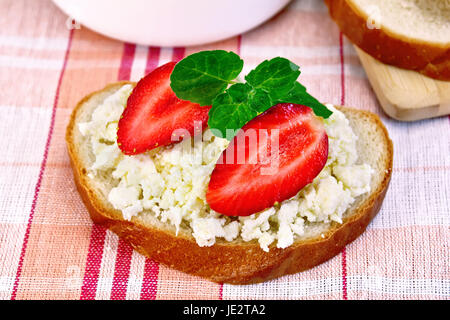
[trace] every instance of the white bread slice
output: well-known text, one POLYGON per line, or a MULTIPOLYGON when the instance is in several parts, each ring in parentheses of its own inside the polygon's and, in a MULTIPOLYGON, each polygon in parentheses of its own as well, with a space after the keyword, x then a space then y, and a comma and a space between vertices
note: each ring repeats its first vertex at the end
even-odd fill
POLYGON ((74 110, 67 128, 66 139, 76 184, 79 192, 94 222, 105 226, 127 241, 139 252, 168 266, 190 274, 207 278, 213 281, 237 284, 245 284, 265 281, 276 277, 309 269, 331 258, 340 252, 344 246, 358 237, 365 229, 374 216, 378 213, 390 181, 393 159, 393 148, 392 143, 384 126, 376 115, 363 111, 339 107, 349 120, 354 131, 359 137, 357 144, 360 163, 368 163, 375 171, 371 184, 371 193, 360 196, 344 215, 344 223, 321 224, 311 225, 303 237, 297 239, 293 245, 285 249, 278 249, 272 245, 269 252, 264 252, 257 241, 245 242, 241 239, 230 242, 220 239, 211 247, 199 247, 188 228, 182 229, 175 236, 175 227, 162 222, 149 213, 133 217, 131 221, 124 220, 120 211, 114 209, 107 199, 114 182, 109 175, 97 176, 93 180, 87 176, 87 169, 93 164, 94 156, 91 151, 89 138, 82 135, 78 129, 77 123, 89 121, 95 108, 101 104, 106 97, 112 94, 128 81, 108 85, 102 90, 91 94, 83 99, 74 110))
POLYGON ((450 1, 444 0, 324 0, 329 8, 329 12, 344 34, 355 44, 370 55, 384 63, 407 69, 414 70, 433 78, 446 81, 450 81, 450 1))

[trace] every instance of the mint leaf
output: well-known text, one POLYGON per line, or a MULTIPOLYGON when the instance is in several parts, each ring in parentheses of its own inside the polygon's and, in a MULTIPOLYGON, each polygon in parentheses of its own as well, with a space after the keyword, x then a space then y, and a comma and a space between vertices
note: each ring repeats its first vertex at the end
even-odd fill
POLYGON ((255 88, 265 90, 274 99, 285 96, 293 88, 300 73, 298 66, 287 59, 279 57, 277 57, 270 60, 266 60, 260 64, 245 77, 248 84, 255 88))
POLYGON ((211 51, 204 51, 193 54, 185 58, 177 63, 170 77, 172 89, 178 98, 200 104, 202 106, 211 105, 214 99, 226 89, 240 73, 243 67, 243 62, 237 54, 221 50, 215 50, 211 51))
POLYGON ((329 117, 332 113, 326 106, 321 103, 316 99, 306 92, 306 88, 297 81, 294 86, 284 97, 280 97, 277 101, 277 103, 291 103, 304 105, 310 107, 316 115, 321 117, 325 119, 329 117))
MULTIPOLYGON (((272 100, 272 99, 270 95, 265 91, 261 89, 257 89, 253 88, 249 93, 249 95, 248 102, 251 109, 256 111, 258 115, 262 113, 277 103, 272 100)), ((248 121, 251 120, 250 118, 248 121)))
POLYGON ((231 134, 226 130, 238 130, 251 119, 257 116, 258 112, 250 107, 249 100, 249 95, 252 89, 251 87, 246 84, 238 83, 229 87, 226 91, 215 98, 212 104, 212 108, 209 112, 208 126, 219 131, 221 133, 221 137, 231 140, 235 134, 231 134))
POLYGON ((255 117, 273 106, 273 103, 268 94, 263 90, 253 88, 247 84, 238 83, 231 86, 223 93, 218 96, 213 102, 211 110, 209 112, 208 126, 219 131, 222 137, 231 140, 238 129, 242 128, 245 124, 255 117), (227 131, 226 129, 234 131, 227 131))

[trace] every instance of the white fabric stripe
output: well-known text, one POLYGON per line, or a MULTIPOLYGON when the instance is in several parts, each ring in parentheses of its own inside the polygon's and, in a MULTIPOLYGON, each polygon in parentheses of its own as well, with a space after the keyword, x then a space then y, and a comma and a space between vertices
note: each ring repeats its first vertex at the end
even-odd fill
POLYGON ((402 122, 383 117, 383 122, 387 128, 394 145, 394 168, 405 168, 429 166, 431 167, 446 166, 450 166, 450 142, 450 122, 448 117, 443 117, 420 121, 414 123, 402 122), (435 138, 430 141, 430 136, 435 138))
MULTIPOLYGON (((324 295, 342 292, 342 277, 300 281, 273 282, 251 285, 240 286, 224 284, 223 289, 223 299, 270 299, 275 297, 278 299, 297 299, 319 295, 324 295)), ((366 275, 356 275, 347 277, 347 290, 349 294, 353 291, 364 291, 383 294, 390 294, 403 296, 426 295, 440 297, 450 297, 450 290, 445 290, 450 288, 450 280, 444 279, 400 279, 388 278, 366 275)))
POLYGON ((354 291, 365 291, 383 294, 390 294, 402 296, 415 295, 428 295, 440 297, 450 297, 450 279, 416 279, 394 278, 386 278, 378 276, 362 275, 353 275, 347 278, 347 289, 349 292, 354 291))
POLYGON ((133 250, 130 271, 130 275, 128 280, 126 300, 139 300, 141 291, 144 274, 145 261, 145 257, 137 252, 133 250))
MULTIPOLYGON (((0 55, 0 67, 9 68, 25 69, 50 70, 60 70, 62 66, 61 61, 57 59, 45 59, 39 58, 23 57, 0 55)), ((97 60, 71 60, 69 64, 67 65, 67 69, 71 70, 76 69, 83 69, 90 68, 88 69, 109 68, 115 68, 119 67, 120 63, 118 60, 97 60)))
MULTIPOLYGON (((22 244, 27 225, 26 222, 27 218, 24 224, 6 227, 3 225, 0 232, 0 285, 0 300, 6 299, 10 299, 13 289, 21 252, 22 244)), ((17 176, 17 172, 12 171, 10 175, 16 174, 17 181, 18 180, 28 179, 33 182, 33 188, 31 194, 31 198, 27 190, 23 190, 26 194, 19 196, 17 195, 9 201, 14 202, 16 198, 24 198, 29 203, 19 204, 14 209, 17 214, 22 215, 30 212, 32 198, 34 191, 34 186, 36 182, 38 174, 37 173, 26 177, 17 176)), ((9 188, 7 192, 15 192, 20 194, 20 182, 16 182, 13 188, 9 188)), ((0 186, 0 198, 5 189, 0 186)), ((3 199, 0 199, 0 204, 3 204, 3 199)), ((0 185, 4 183, 0 180, 0 185)), ((12 212, 7 212, 8 216, 12 212)))
POLYGON ((15 277, 9 276, 11 277, 5 276, 1 276, 0 279, 0 300, 5 300, 10 299, 11 291, 12 291, 15 279, 15 277))
MULTIPOLYGON (((47 50, 56 51, 61 51, 64 53, 67 47, 67 38, 59 37, 29 37, 17 35, 9 36, 11 35, 0 35, 0 47, 26 49, 38 51, 43 51, 47 50)), ((83 39, 76 39, 78 46, 76 51, 87 51, 91 50, 92 41, 83 39)), ((104 43, 104 48, 108 47, 108 43, 104 43)), ((117 45, 113 43, 110 45, 114 46, 117 45)))
POLYGON ((168 62, 172 61, 173 49, 171 48, 161 48, 160 54, 159 65, 162 65, 168 62))
MULTIPOLYGON (((82 277, 74 277, 68 275, 68 277, 33 277, 21 276, 20 280, 21 286, 25 287, 29 290, 37 291, 42 290, 47 292, 52 291, 56 292, 60 292, 62 288, 69 290, 73 290, 77 287, 79 288, 83 281, 82 277)), ((14 283, 15 278, 11 277, 0 277, 0 297, 2 297, 3 290, 7 290, 10 285, 10 283, 14 283)), ((7 299, 11 298, 8 295, 6 298, 7 299)), ((67 273, 70 274, 71 270, 67 273)))
MULTIPOLYGON (((61 61, 57 59, 47 59, 37 58, 23 57, 0 55, 0 67, 9 68, 25 69, 50 70, 60 70, 62 66, 61 61)), ((69 64, 67 65, 67 69, 73 70, 74 69, 80 69, 117 68, 120 63, 118 60, 97 60, 71 60, 69 64)))
MULTIPOLYGON (((141 291, 143 278, 136 277, 130 270, 130 276, 128 280, 126 300, 139 300, 141 291)), ((103 278, 99 278, 97 290, 96 300, 101 300, 105 299, 109 301, 112 288, 112 285, 114 278, 113 276, 103 278), (100 282, 102 287, 100 288, 100 282), (102 289, 102 292, 98 291, 102 289)), ((1 295, 1 290, 0 293, 1 295)))
POLYGON ((48 132, 52 111, 51 107, 46 108, 38 107, 4 106, 3 104, 0 108, 0 142, 0 151, 1 157, 0 162, 36 162, 41 163, 48 132), (29 135, 30 130, 35 134, 29 135))
POLYGON ((61 38, 56 38, 40 37, 36 38, 32 37, 16 36, 0 35, 0 47, 20 48, 24 49, 43 50, 58 50, 65 51, 67 47, 67 38, 59 37, 61 38))
POLYGON ((387 128, 394 145, 394 168, 389 189, 386 196, 382 209, 370 226, 374 228, 387 228, 414 225, 450 225, 450 203, 447 197, 450 193, 450 170, 444 169, 450 167, 450 122, 448 117, 442 117, 413 123, 403 123, 386 118, 382 119, 387 128), (430 137, 435 137, 431 143, 430 137), (406 170, 401 168, 411 168, 406 170))
POLYGON ((12 106, 0 105, 0 121, 2 125, 0 127, 0 141, 2 141, 0 146, 1 162, 39 162, 43 159, 38 156, 43 154, 44 148, 48 133, 52 111, 51 107, 34 107, 12 106), (31 136, 27 133, 27 130, 34 130, 35 134, 31 136), (16 141, 21 143, 12 143, 16 141))
POLYGON ((446 195, 450 194, 450 170, 418 170, 420 173, 422 184, 417 184, 418 172, 402 172, 400 178, 400 174, 394 170, 389 189, 387 193, 381 210, 369 226, 369 228, 378 229, 385 229, 414 226, 450 226, 450 203, 446 195), (432 192, 426 192, 423 190, 441 190, 442 193, 432 192))
POLYGON ((235 285, 223 284, 223 298, 235 299, 269 299, 273 298, 282 299, 296 299, 307 296, 322 295, 342 292, 342 277, 335 277, 333 278, 329 278, 314 280, 307 280, 301 281, 288 279, 289 281, 282 282, 278 280, 272 281, 266 283, 249 285, 235 285))
POLYGON ((104 247, 101 265, 98 282, 97 286, 96 299, 109 299, 111 295, 112 286, 113 282, 115 267, 115 263, 117 254, 118 242, 119 241, 118 236, 111 231, 107 230, 104 247))
POLYGON ((14 68, 33 69, 57 70, 60 70, 62 67, 63 61, 56 59, 46 59, 36 58, 22 57, 12 56, 0 55, 0 67, 14 68))
MULTIPOLYGON (((47 59, 23 57, 0 55, 0 67, 9 68, 26 69, 49 70, 60 70, 62 65, 60 60, 56 59, 47 59)), ((71 60, 67 66, 67 70, 80 69, 118 68, 120 62, 116 60, 97 60, 71 60)), ((172 60, 172 49, 162 49, 161 54, 160 65, 172 60)), ((146 58, 141 57, 133 65, 137 66, 134 72, 138 74, 144 70, 145 70, 146 58), (145 69, 141 69, 143 65, 145 69)), ((136 80, 136 78, 132 78, 132 80, 136 80)))
MULTIPOLYGON (((92 222, 89 220, 80 219, 76 222, 74 218, 73 221, 67 222, 61 222, 59 219, 58 221, 52 220, 45 220, 34 223, 34 224, 43 225, 53 225, 57 224, 59 226, 78 226, 76 227, 87 226, 85 227, 92 225, 92 222)), ((7 223, 12 225, 16 224, 16 225, 24 223, 22 218, 18 217, 17 218, 13 217, 2 217, 0 211, 0 223, 7 223)), ((72 192, 76 190, 69 189, 68 192, 72 192)), ((0 186, 2 182, 1 178, 0 177, 0 186)), ((2 200, 0 196, 0 201, 3 201, 2 200)))
MULTIPOLYGON (((48 131, 51 115, 51 109, 47 108, 7 107, 3 106, 0 113, 0 153, 2 156, 0 161, 10 163, 0 167, 0 223, 11 224, 26 224, 28 219, 34 195, 35 188, 39 173, 48 131), (14 164, 18 162, 37 162, 38 166, 18 166, 14 164), (31 136, 28 134, 28 130, 36 133, 31 136)), ((9 254, 14 254, 13 250, 4 256, 5 260, 9 254)), ((8 246, 2 246, 5 250, 8 246)))
MULTIPOLYGON (((341 67, 340 62, 336 64, 332 64, 310 65, 300 66, 301 74, 299 80, 302 81, 302 78, 306 76, 314 76, 318 77, 333 76, 341 76, 341 67)), ((361 65, 356 65, 344 64, 345 71, 346 73, 346 77, 367 78, 364 70, 361 65)), ((242 75, 246 75, 257 66, 252 64, 244 65, 242 75)), ((244 78, 240 76, 241 80, 244 78)))
POLYGON ((148 47, 138 45, 136 48, 135 56, 131 72, 130 80, 133 81, 138 81, 143 77, 147 63, 148 47))
POLYGON ((16 108, 24 110, 22 111, 18 110, 18 112, 28 113, 27 112, 27 110, 30 109, 50 109, 50 106, 37 106, 39 105, 32 106, 14 105, 7 105, 3 104, 5 105, 0 105, 0 109, 3 108, 16 108))
MULTIPOLYGON (((340 46, 265 46, 249 45, 243 44, 241 47, 241 55, 245 57, 267 57, 269 58, 277 56, 302 58, 331 57, 340 57, 340 46)), ((350 51, 352 56, 356 56, 356 51, 354 50, 352 45, 347 44, 343 46, 346 51, 350 51)))

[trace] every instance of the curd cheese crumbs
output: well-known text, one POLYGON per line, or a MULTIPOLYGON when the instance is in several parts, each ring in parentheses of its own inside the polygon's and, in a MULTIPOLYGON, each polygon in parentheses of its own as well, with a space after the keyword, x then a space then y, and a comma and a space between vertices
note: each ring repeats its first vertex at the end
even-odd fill
POLYGON ((263 251, 269 251, 269 246, 274 245, 279 248, 285 248, 293 244, 296 238, 304 235, 308 227, 308 223, 317 222, 329 223, 333 221, 342 223, 343 214, 348 209, 358 196, 370 191, 370 184, 373 171, 368 164, 357 164, 356 136, 353 132, 344 114, 330 105, 326 106, 334 113, 327 119, 323 120, 329 139, 329 153, 326 165, 313 182, 304 188, 295 196, 261 212, 247 217, 230 218, 213 211, 207 205, 205 196, 210 176, 221 153, 229 145, 227 140, 216 137, 207 129, 203 134, 202 139, 186 140, 173 145, 156 149, 143 154, 131 156, 123 155, 117 145, 116 138, 117 125, 132 89, 132 85, 124 85, 121 89, 109 97, 94 111, 91 121, 79 124, 79 130, 85 136, 89 136, 95 160, 88 173, 93 179, 99 172, 110 172, 117 185, 109 192, 108 199, 115 208, 122 211, 123 217, 128 220, 140 214, 152 214, 163 222, 172 224, 178 233, 181 227, 188 227, 199 246, 212 246, 219 237, 229 242, 239 237, 246 241, 257 240, 263 251))

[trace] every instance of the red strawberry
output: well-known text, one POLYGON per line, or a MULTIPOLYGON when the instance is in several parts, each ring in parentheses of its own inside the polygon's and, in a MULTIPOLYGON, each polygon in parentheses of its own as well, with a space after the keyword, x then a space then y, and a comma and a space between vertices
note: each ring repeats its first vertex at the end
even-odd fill
POLYGON ((170 62, 154 70, 139 81, 127 101, 127 106, 124 111, 118 125, 118 144, 123 153, 129 155, 142 153, 156 147, 168 145, 173 143, 172 136, 177 129, 186 129, 193 137, 194 131, 194 122, 198 122, 202 125, 195 128, 198 132, 205 127, 208 119, 208 112, 211 107, 202 107, 198 104, 178 99, 170 86, 170 76, 175 66, 176 62, 170 62))
POLYGON ((328 157, 328 138, 323 124, 320 119, 315 116, 310 108, 305 106, 292 104, 278 104, 255 118, 246 124, 222 154, 212 173, 206 196, 207 202, 213 210, 228 216, 246 216, 261 211, 295 195, 318 175, 325 165, 328 157), (259 142, 252 144, 251 133, 253 128, 259 142), (278 148, 276 148, 276 135, 272 129, 278 129, 278 148), (267 172, 271 165, 275 168, 272 172, 267 172), (267 129, 268 135, 258 129, 267 129), (277 165, 276 159, 277 155, 279 160, 277 165), (260 170, 264 168, 265 172, 260 170))

